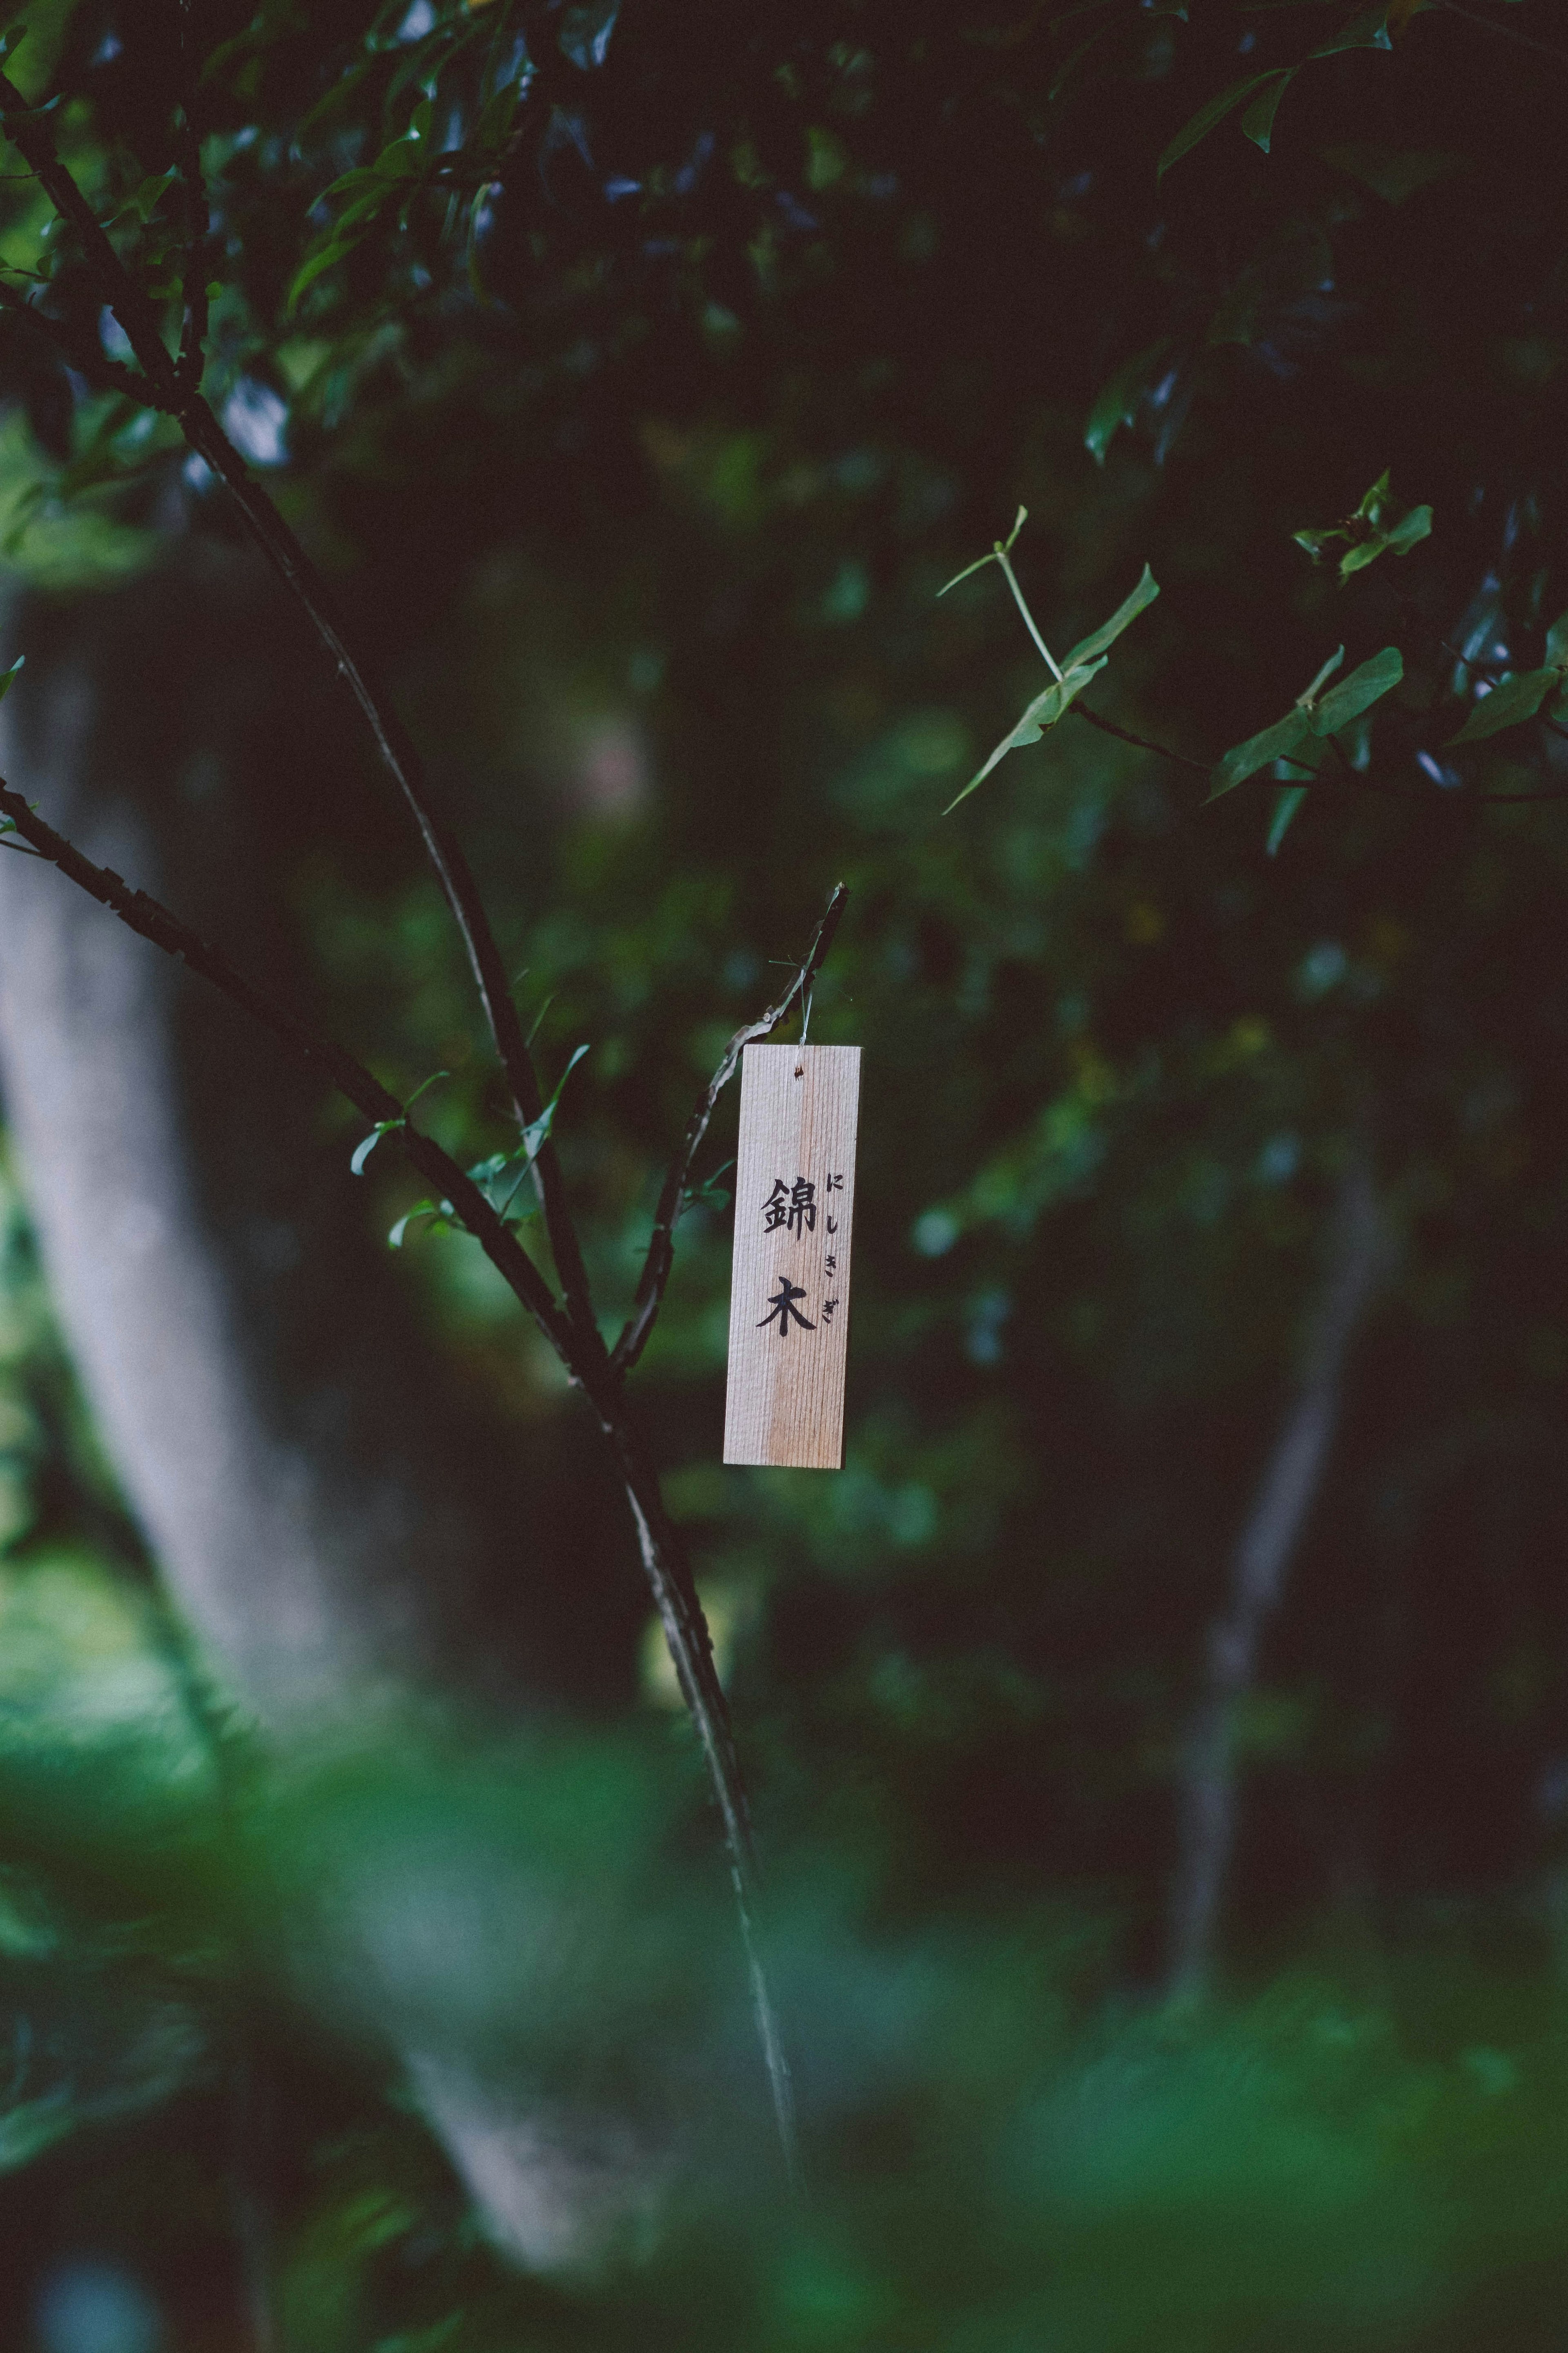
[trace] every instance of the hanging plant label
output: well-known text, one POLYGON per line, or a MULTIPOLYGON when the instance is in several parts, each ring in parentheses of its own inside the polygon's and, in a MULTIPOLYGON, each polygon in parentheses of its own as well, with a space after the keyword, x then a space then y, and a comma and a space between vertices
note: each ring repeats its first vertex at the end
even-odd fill
POLYGON ((724 1452, 726 1463, 841 1469, 860 1056, 859 1047, 753 1044, 743 1050, 724 1452))

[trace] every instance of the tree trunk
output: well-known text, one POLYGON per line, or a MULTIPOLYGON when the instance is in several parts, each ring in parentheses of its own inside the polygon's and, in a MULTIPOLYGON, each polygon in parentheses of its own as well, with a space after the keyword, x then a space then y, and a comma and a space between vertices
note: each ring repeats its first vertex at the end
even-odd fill
POLYGON ((1179 1858, 1173 1901, 1170 1991, 1175 1999, 1193 1999, 1205 1989, 1212 1971, 1216 1931, 1235 1842, 1237 1796, 1233 1732, 1238 1703, 1252 1687, 1262 1635, 1276 1609, 1321 1482, 1339 1415, 1348 1355, 1387 1263, 1388 1238, 1367 1166, 1358 1157, 1344 1176, 1331 1239, 1330 1262, 1308 1335, 1300 1377, 1233 1553, 1227 1604, 1209 1632, 1205 1687, 1189 1728, 1179 1788, 1179 1858))
MULTIPOLYGON (((571 1591, 551 1583, 527 1532, 537 1516, 510 1432, 453 1405, 386 1266, 369 1247, 342 1139, 323 1146, 308 1092, 271 1046, 54 872, 0 857, 0 1072, 6 1113, 62 1327, 127 1499, 175 1605, 235 1693, 282 1746, 435 1694, 489 1711, 614 1701, 630 1693, 641 1607, 628 1530, 595 1546, 595 1505, 576 1529, 571 1591)), ((162 574, 68 608, 29 599, 12 616, 11 637, 29 665, 0 713, 0 771, 92 855, 165 897, 245 963, 309 999, 309 976, 269 909, 281 900, 280 842, 309 832, 351 761, 330 708, 310 706, 313 658, 282 686, 254 650, 278 607, 256 561, 217 545, 186 545, 162 574)), ((628 2129, 497 2080, 472 1959, 496 1931, 497 1873, 467 1838, 471 1883, 458 1888, 426 1846, 384 1859, 389 1882, 344 1922, 333 1975, 366 1969, 382 2021, 495 2238, 521 2261, 552 2268, 601 2251, 646 2194, 647 2168, 628 2129), (408 1922, 444 1906, 445 1948, 469 1983, 446 2003, 408 1922)), ((526 1950, 526 1890, 504 1900, 509 1952, 526 1950)), ((488 1999, 498 2010, 519 1998, 516 1980, 492 1951, 488 1999)))

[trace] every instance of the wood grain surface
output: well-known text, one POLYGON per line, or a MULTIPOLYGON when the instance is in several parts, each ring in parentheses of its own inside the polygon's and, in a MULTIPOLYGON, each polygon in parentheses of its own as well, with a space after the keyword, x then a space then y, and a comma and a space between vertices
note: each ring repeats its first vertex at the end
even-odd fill
POLYGON ((860 1053, 859 1047, 754 1044, 745 1048, 742 1062, 724 1454, 726 1463, 839 1469, 842 1461, 860 1053))

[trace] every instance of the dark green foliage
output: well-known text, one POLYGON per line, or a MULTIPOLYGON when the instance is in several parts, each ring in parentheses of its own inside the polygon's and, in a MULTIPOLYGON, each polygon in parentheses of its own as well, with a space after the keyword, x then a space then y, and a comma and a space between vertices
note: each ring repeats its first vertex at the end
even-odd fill
MULTIPOLYGON (((303 2353, 518 2347, 1539 2348, 1558 2341, 1565 2150, 1562 2016, 1568 1280, 1564 1274, 1564 198, 1551 170, 1568 69, 1555 12, 198 5, 192 105, 213 185, 211 391, 376 639, 501 918, 552 1073, 594 1051, 551 1101, 607 1323, 623 1313, 661 1169, 732 1030, 844 875, 853 913, 816 990, 812 1035, 867 1050, 848 1467, 837 1479, 719 1468, 731 1103, 696 1171, 675 1277, 639 1381, 731 1681, 771 1861, 816 2194, 782 2220, 729 1930, 685 1736, 661 1714, 542 1736, 525 1755, 485 1725, 374 1741, 279 1791, 190 1683, 71 1405, 34 1294, 12 1354, 21 1406, 1 1644, 44 1622, 67 1679, 5 1686, 7 1996, 43 2017, 9 2148, 16 2339, 37 2246, 92 2242, 145 2266, 182 2349, 232 2341, 232 2104, 262 2080, 287 2345, 303 2353), (283 1926, 382 1824, 510 1823, 506 1852, 584 1906, 580 1943, 531 1978, 517 1963, 518 2047, 547 2078, 657 2105, 671 2078, 700 2150, 641 2269, 595 2291, 520 2284, 479 2242, 351 2002, 331 2031, 291 1975, 283 1926), (1244 1759, 1222 1997, 1173 2018, 1160 2006, 1173 1778, 1227 1554, 1293 1382, 1336 1185, 1370 1151, 1400 1263, 1353 1365, 1331 1472, 1237 1737, 1244 1759), (1019 589, 1079 696, 1184 765, 1096 733, 1041 672, 991 563, 961 595, 938 588, 1025 503, 1019 589), (134 1659, 100 1741, 80 1659, 134 1659)), ((403 820, 347 772, 341 798, 278 841, 268 889, 291 904, 332 1024, 387 1073, 452 1075, 423 1113, 500 1204, 525 1170, 403 820)), ((13 554, 52 585, 156 561, 169 516, 231 529, 217 494, 122 392, 92 389, 26 321, 0 332, 13 554)), ((173 9, 27 10, 12 70, 39 100, 59 89, 65 143, 174 339, 184 233, 173 9)), ((460 1235, 433 1235, 402 1270, 460 1388, 571 1444, 574 1410, 518 1310, 460 1235)), ((7 182, 4 251, 75 332, 98 306, 46 206, 7 182)), ((333 1130, 378 1236, 441 1206, 411 1198, 395 1154, 333 1130)))

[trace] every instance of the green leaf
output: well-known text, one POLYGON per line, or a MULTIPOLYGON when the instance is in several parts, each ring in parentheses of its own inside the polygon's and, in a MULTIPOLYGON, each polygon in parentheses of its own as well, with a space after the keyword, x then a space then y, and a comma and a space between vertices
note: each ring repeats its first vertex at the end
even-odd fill
POLYGON ((699 1206, 721 1209, 727 1207, 731 1198, 731 1190, 721 1184, 721 1177, 737 1164, 732 1159, 723 1164, 704 1179, 687 1187, 682 1196, 682 1210, 699 1206))
POLYGON ((1156 168, 1157 181, 1243 100, 1276 78, 1279 69, 1250 76, 1230 86, 1210 100, 1183 126, 1160 156, 1156 168))
POLYGON ((351 222, 406 194, 406 183, 417 174, 428 159, 418 135, 410 132, 384 147, 373 164, 353 167, 329 185, 321 199, 326 203, 343 196, 351 198, 328 234, 334 237, 351 222))
POLYGON ((0 700, 4 699, 25 663, 25 656, 18 656, 9 668, 0 674, 0 700))
POLYGON ((1379 535, 1352 546, 1341 558, 1339 567, 1342 580, 1348 579, 1352 575, 1371 565, 1387 548, 1388 541, 1384 536, 1379 535))
POLYGON ((1047 90, 1047 101, 1053 104, 1069 84, 1082 61, 1096 47, 1111 27, 1103 25, 1069 51, 1047 90))
POLYGON ((1385 544, 1389 552, 1401 555, 1431 533, 1433 510, 1429 504, 1423 504, 1411 510, 1395 528, 1387 534, 1385 544))
POLYGON ((1310 53, 1313 58, 1324 58, 1357 47, 1392 48, 1392 41, 1387 27, 1388 0, 1382 0, 1382 5, 1373 6, 1352 19, 1328 42, 1310 53))
POLYGON ((1150 568, 1145 563, 1140 581, 1108 621, 1072 648, 1063 661, 1064 674, 1070 674, 1074 668, 1095 660, 1097 657, 1103 655, 1131 622, 1154 601, 1160 592, 1150 568))
POLYGON ((1431 150, 1397 150, 1363 142, 1322 151, 1323 161, 1352 176, 1392 206, 1402 204, 1408 196, 1461 166, 1466 159, 1457 152, 1431 150))
POLYGON ((1357 668, 1317 702, 1309 712, 1311 733, 1322 737, 1351 722, 1400 682, 1404 675, 1402 656, 1397 649, 1387 648, 1357 668))
POLYGON ((1377 559, 1384 551, 1403 554, 1432 532, 1432 508, 1426 504, 1411 509, 1395 522, 1389 471, 1385 470, 1363 495, 1353 515, 1336 526, 1299 530, 1291 535, 1317 563, 1322 560, 1335 543, 1345 547, 1338 566, 1342 582, 1377 559))
POLYGON ((1283 787, 1278 794, 1268 833, 1266 846, 1267 854, 1271 857, 1276 856, 1286 833, 1300 807, 1308 797, 1309 788, 1300 785, 1283 787))
POLYGON ((1391 470, 1386 469, 1363 496, 1355 511, 1356 518, 1377 524, 1381 518, 1384 508, 1390 496, 1391 483, 1391 470))
POLYGON ((983 766, 942 813, 948 814, 978 787, 1010 751, 1038 741, 1048 728, 1057 724, 1077 696, 1106 663, 1103 658, 1081 666, 1067 668, 1061 680, 1054 682, 1029 704, 1011 732, 994 749, 983 766))
POLYGON ((1568 669, 1568 612, 1564 612, 1552 627, 1546 638, 1546 660, 1548 665, 1562 669, 1568 669))
POLYGON ((590 1050, 589 1043, 584 1043, 574 1050, 567 1062, 559 1081, 542 1114, 542 1119, 548 1120, 552 1117, 561 1097, 563 1091, 571 1073, 590 1050))
POLYGON ((557 41, 563 55, 579 69, 586 71, 604 63, 619 11, 620 0, 587 0, 587 4, 566 8, 557 41))
POLYGON ((433 1221, 432 1230, 446 1230, 455 1222, 455 1212, 450 1200, 426 1198, 416 1205, 395 1223, 388 1235, 389 1245, 396 1250, 402 1248, 408 1229, 415 1221, 428 1218, 433 1221))
POLYGON ((1097 395, 1085 425, 1083 440, 1098 463, 1103 465, 1110 444, 1120 428, 1132 426, 1141 400, 1150 385, 1155 367, 1171 347, 1171 338, 1163 337, 1122 364, 1097 395))
POLYGON ((1309 712, 1298 707, 1266 729, 1228 751, 1214 767, 1208 801, 1224 796, 1276 759, 1291 757, 1309 741, 1310 728, 1309 712))
POLYGON ((502 147, 510 132, 522 92, 520 85, 514 82, 497 90, 484 106, 474 132, 472 144, 480 154, 487 154, 502 147))
POLYGON ((1276 75, 1272 87, 1262 90, 1243 115, 1240 127, 1246 135, 1266 153, 1269 153, 1273 123, 1279 101, 1298 69, 1286 69, 1276 75))
POLYGON ((1534 717, 1547 696, 1563 684, 1563 671, 1552 666, 1508 676, 1473 705, 1460 731, 1448 741, 1455 744, 1479 740, 1534 717))
POLYGON ((1322 687, 1343 661, 1345 650, 1342 643, 1323 664, 1309 686, 1297 700, 1299 708, 1309 709, 1314 704, 1322 687))
POLYGON ((384 1134, 404 1126, 405 1121, 400 1117, 378 1123, 370 1134, 361 1141, 351 1158, 351 1170, 356 1176, 363 1175, 371 1155, 384 1134))
POLYGON ((308 256, 290 285, 284 306, 286 316, 293 312, 303 294, 316 280, 347 255, 359 241, 358 237, 342 238, 333 236, 308 256))
POLYGON ((179 177, 176 167, 171 166, 162 174, 144 178, 136 189, 104 224, 110 227, 133 213, 146 226, 164 195, 179 177))

